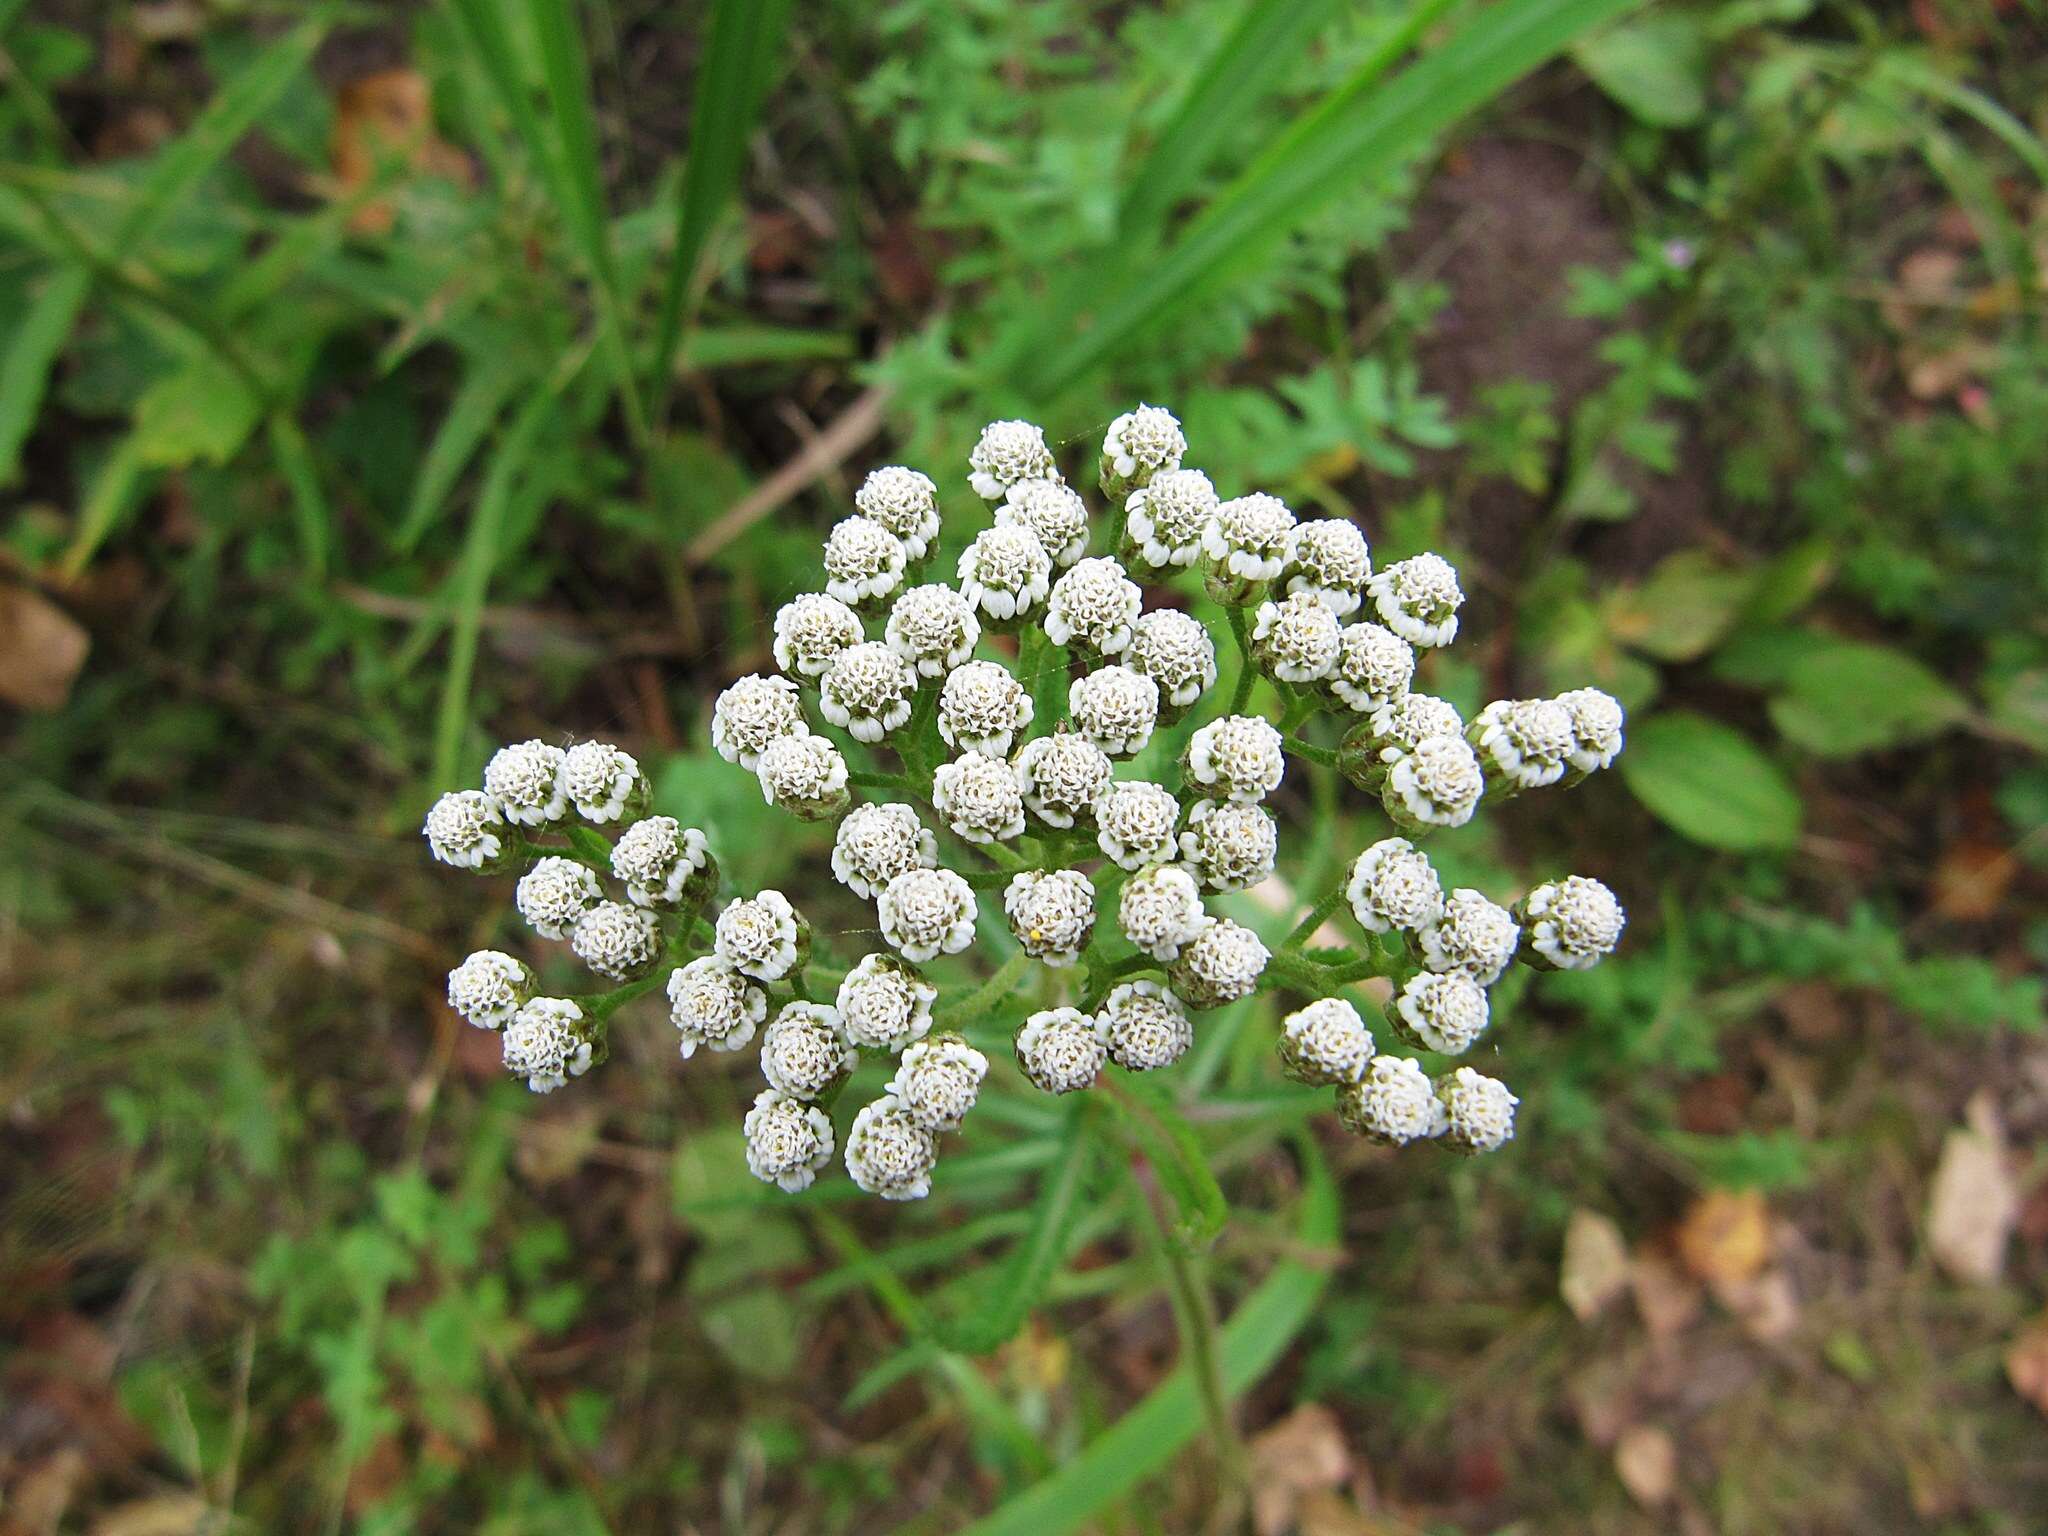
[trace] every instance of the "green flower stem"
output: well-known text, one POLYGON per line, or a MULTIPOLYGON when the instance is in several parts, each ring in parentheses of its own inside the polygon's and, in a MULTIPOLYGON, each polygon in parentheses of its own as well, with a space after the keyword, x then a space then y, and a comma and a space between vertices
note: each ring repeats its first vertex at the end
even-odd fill
POLYGON ((1345 902, 1347 893, 1340 887, 1326 894, 1309 912, 1283 942, 1282 947, 1285 951, 1298 951, 1345 902))
POLYGON ((991 1010, 1012 993, 1031 969, 1032 959, 1020 949, 1012 953, 992 976, 942 1014, 937 1022, 944 1028, 958 1028, 973 1021, 991 1010))
POLYGON ((856 771, 849 771, 848 782, 856 787, 896 792, 907 792, 911 782, 906 775, 856 771))
POLYGON ((1311 692, 1304 691, 1298 694, 1281 721, 1279 727, 1283 735, 1293 731, 1306 720, 1323 708, 1323 702, 1311 692))
POLYGON ((603 1023, 622 1006, 664 985, 669 975, 678 967, 673 963, 664 963, 647 976, 625 984, 609 992, 583 998, 577 1000, 587 1019, 594 1023, 603 1023))
POLYGON ((1261 988, 1282 987, 1317 996, 1326 995, 1331 987, 1376 973, 1377 961, 1355 962, 1349 965, 1327 965, 1283 948, 1270 954, 1265 970, 1261 977, 1261 988))
POLYGON ((1227 713, 1234 715, 1243 713, 1248 704, 1256 670, 1251 654, 1245 609, 1241 604, 1226 605, 1226 616, 1240 660, 1240 664, 1227 713))
POLYGON ((1088 956, 1088 974, 1085 986, 1083 1011, 1091 1014, 1097 1010, 1117 982, 1134 975, 1149 971, 1163 974, 1165 966, 1146 954, 1138 953, 1106 965, 1097 956, 1088 956))
POLYGON ((1309 762, 1324 766, 1335 766, 1339 756, 1336 749, 1324 747, 1304 740, 1297 736, 1284 738, 1283 744, 1284 750, 1309 762))

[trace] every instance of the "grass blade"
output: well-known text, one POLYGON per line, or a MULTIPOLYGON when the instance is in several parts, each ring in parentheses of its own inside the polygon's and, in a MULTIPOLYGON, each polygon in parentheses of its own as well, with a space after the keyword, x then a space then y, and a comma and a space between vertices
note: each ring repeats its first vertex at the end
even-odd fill
POLYGON ((290 493, 291 506, 299 532, 305 577, 315 585, 326 578, 332 521, 308 440, 290 413, 281 409, 272 412, 267 421, 267 434, 273 457, 290 493))
POLYGON ((400 553, 411 553, 432 526, 450 491, 523 377, 520 370, 497 363, 479 361, 465 375, 421 463, 403 521, 393 537, 393 545, 400 553))
POLYGON ((20 452, 39 415, 54 366, 88 296, 91 282, 90 271, 74 266, 51 274, 21 320, 0 361, 0 486, 12 486, 20 472, 20 452))

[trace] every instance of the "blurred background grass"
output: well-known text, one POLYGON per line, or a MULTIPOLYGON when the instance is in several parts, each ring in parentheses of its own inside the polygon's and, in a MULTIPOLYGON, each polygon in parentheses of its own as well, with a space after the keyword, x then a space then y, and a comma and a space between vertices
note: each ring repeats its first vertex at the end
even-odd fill
MULTIPOLYGON (((748 1069, 676 1060, 657 1017, 585 1091, 529 1101, 440 1001, 442 970, 503 920, 424 861, 417 816, 500 740, 605 733, 661 766, 662 797, 711 831, 736 882, 822 886, 814 844, 770 834, 750 784, 707 757, 700 720, 714 688, 764 661, 766 623, 874 463, 930 468, 964 522, 961 469, 982 421, 1023 413, 1083 463, 1110 417, 1142 397, 1173 406, 1218 484, 1362 520, 1382 555, 1444 549, 1474 592, 1467 641, 1434 680, 1457 703, 1597 683, 1632 709, 1622 770, 1444 841, 1448 874, 1491 882, 1567 866, 1608 879, 1633 908, 1620 958, 1523 991, 1497 1053, 1526 1107, 1515 1147, 1476 1164, 1375 1152, 1272 1093, 1263 1018, 1223 1019, 1175 1085, 1232 1213, 1201 1258, 1262 1532, 2023 1532, 2048 1529, 2043 859, 2048 859, 2048 396, 2041 17, 2035 1, 1268 0, 891 0, 462 0, 416 7, 0 0, 0 678, 7 771, 0 788, 0 1530, 19 1532, 379 1531, 1199 1531, 1219 1504, 1151 1205, 1187 1173, 1135 1099, 1068 1178, 1070 1121, 1028 1118, 950 1160, 926 1209, 759 1203, 737 1152, 748 1069), (933 1318, 980 1318, 974 1354, 933 1318)), ((1304 798, 1288 814, 1337 850, 1364 833, 1304 798)))

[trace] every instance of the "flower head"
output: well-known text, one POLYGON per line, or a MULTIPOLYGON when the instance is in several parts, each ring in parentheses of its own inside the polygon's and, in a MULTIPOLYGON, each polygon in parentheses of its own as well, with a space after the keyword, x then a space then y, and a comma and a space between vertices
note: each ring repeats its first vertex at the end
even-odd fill
POLYGON ((999 524, 981 532, 960 557, 957 568, 960 595, 993 624, 1020 619, 1047 599, 1053 560, 1032 530, 1019 524, 999 524))
POLYGON ((1099 557, 1079 560, 1052 585, 1044 623, 1045 634, 1059 645, 1075 644, 1104 656, 1117 654, 1127 646, 1142 606, 1142 592, 1113 558, 1099 557))
POLYGON ((1367 588, 1382 623, 1413 645, 1427 647, 1448 645, 1456 636, 1463 596, 1454 567, 1434 553, 1424 553, 1382 568, 1370 580, 1367 588))
POLYGON ((809 948, 809 929, 785 896, 778 890, 768 889, 751 898, 736 899, 722 911, 715 925, 715 952, 742 973, 760 982, 776 982, 802 967, 809 948))
POLYGON ((1368 725, 1374 747, 1411 751, 1423 741, 1433 737, 1459 737, 1465 726, 1455 706, 1440 698, 1423 694, 1404 692, 1373 712, 1368 725))
POLYGON ((875 608, 887 602, 902 584, 909 556, 904 542, 879 522, 866 516, 855 515, 842 520, 829 531, 823 553, 827 595, 853 608, 875 608))
POLYGON ((1438 876, 1426 856, 1405 838, 1391 837, 1376 842, 1361 853, 1352 865, 1345 895, 1359 924, 1369 932, 1415 931, 1438 920, 1443 911, 1443 896, 1438 876))
POLYGON ((769 1087, 757 1095, 743 1122, 748 1169, 758 1178, 793 1193, 809 1187, 817 1175, 829 1162, 836 1147, 831 1120, 821 1109, 769 1087))
POLYGON ((1422 1049, 1448 1055, 1462 1055, 1480 1038, 1489 1024, 1489 1008, 1486 990, 1465 972, 1440 973, 1424 971, 1407 979, 1395 1003, 1395 1016, 1403 1036, 1422 1049))
POLYGON ((1287 593, 1316 597, 1340 621, 1358 610, 1372 572, 1368 547, 1362 531, 1348 519, 1332 518, 1299 523, 1290 531, 1285 565, 1287 593))
POLYGON ((1107 1059, 1105 1023, 1072 1007, 1058 1007, 1032 1013, 1018 1032, 1015 1043, 1018 1062, 1026 1077, 1038 1088, 1054 1095, 1089 1087, 1107 1059))
POLYGON ((505 820, 521 826, 541 826, 564 819, 569 811, 569 798, 561 783, 561 771, 565 756, 564 750, 535 738, 500 748, 486 765, 483 782, 486 794, 496 802, 505 820))
POLYGON ((610 861, 614 875, 624 883, 630 900, 640 906, 671 911, 694 905, 707 894, 717 877, 704 832, 695 828, 684 828, 674 817, 652 816, 627 827, 613 846, 610 861))
POLYGON ((754 768, 765 802, 805 820, 827 820, 844 810, 850 798, 847 766, 838 748, 827 737, 807 733, 784 736, 768 744, 760 753, 754 768))
POLYGON ((1530 949, 1545 968, 1576 970, 1590 968, 1618 946, 1627 916, 1610 888, 1594 878, 1576 875, 1538 886, 1528 894, 1516 909, 1527 931, 1530 949))
POLYGON ((661 956, 661 941, 655 917, 643 909, 612 901, 601 901, 588 908, 578 920, 570 936, 571 949, 593 972, 612 981, 629 981, 649 970, 661 956))
POLYGON ((728 762, 754 772, 761 752, 772 743, 786 736, 807 734, 797 685, 787 678, 753 674, 741 678, 721 692, 713 704, 711 738, 715 750, 728 762))
POLYGON ((1124 869, 1135 871, 1173 858, 1177 847, 1175 832, 1180 813, 1179 802, 1161 785, 1143 780, 1110 781, 1098 791, 1091 809, 1098 829, 1097 842, 1104 855, 1124 869))
POLYGON ((1253 635, 1254 654, 1280 681, 1309 684, 1330 676, 1341 650, 1341 627, 1337 615, 1313 593, 1299 592, 1280 600, 1262 603, 1256 613, 1253 635))
POLYGON ((1432 1083, 1415 1060, 1387 1055, 1375 1057, 1362 1078, 1339 1089, 1337 1107, 1340 1120, 1355 1133, 1382 1144, 1400 1146, 1442 1134, 1447 1118, 1432 1083))
POLYGON ((1309 1003, 1285 1017, 1277 1050, 1287 1077, 1310 1086, 1356 1082, 1365 1072, 1374 1052, 1374 1040, 1355 1006, 1342 998, 1326 997, 1309 1003))
POLYGON ((1424 962, 1430 970, 1441 972, 1462 971, 1472 976, 1481 986, 1492 986, 1512 961, 1521 933, 1511 913, 1472 888, 1457 888, 1450 893, 1437 920, 1419 929, 1418 937, 1424 962))
POLYGON ((980 636, 980 625, 972 606, 953 588, 940 584, 928 584, 908 589, 896 599, 885 626, 886 646, 924 678, 943 677, 969 659, 980 636))
POLYGON ((1241 596, 1251 588, 1279 577, 1284 564, 1295 519, 1292 511, 1278 498, 1261 492, 1221 502, 1202 535, 1202 549, 1210 565, 1212 585, 1220 596, 1234 593, 1241 596))
POLYGON ((1183 947, 1196 938, 1209 920, 1202 905, 1197 877, 1177 865, 1159 865, 1134 874, 1124 885, 1119 898, 1118 927, 1132 944, 1153 958, 1163 962, 1177 959, 1183 947))
POLYGON ((1551 700, 1503 700, 1486 705, 1468 728, 1468 737, 1490 779, 1505 784, 1511 792, 1553 784, 1563 777, 1575 742, 1571 718, 1565 707, 1551 700))
POLYGON ((1584 774, 1608 767, 1623 748, 1624 713, 1620 704, 1611 696, 1596 688, 1582 688, 1559 695, 1555 701, 1567 711, 1572 723, 1574 740, 1569 761, 1575 773, 1584 774))
POLYGON ((811 679, 822 675, 845 649, 862 642, 865 634, 859 616, 842 600, 818 592, 798 596, 778 609, 774 622, 773 654, 779 668, 811 679))
POLYGON ((1201 556, 1205 533, 1221 502, 1207 475, 1195 470, 1178 469, 1158 473, 1148 485, 1131 491, 1125 502, 1126 513, 1123 546, 1126 557, 1159 572, 1191 565, 1201 556))
POLYGON ((496 861, 505 847, 504 820, 497 802, 489 794, 472 789, 443 794, 429 811, 422 829, 434 858, 455 867, 479 870, 496 861))
POLYGON ((1209 918, 1193 938, 1184 944, 1168 975, 1171 987, 1192 1009, 1214 1008, 1252 994, 1271 954, 1262 941, 1249 929, 1229 919, 1209 918))
POLYGON ((1210 794, 1244 802, 1257 802, 1279 787, 1286 768, 1281 734, 1270 722, 1255 716, 1233 715, 1214 720, 1193 733, 1185 753, 1185 768, 1193 784, 1210 794))
POLYGON ((1027 809, 1050 827, 1063 828, 1072 827, 1077 819, 1091 813, 1096 793, 1113 778, 1113 767, 1107 755, 1094 743, 1077 734, 1063 730, 1027 742, 1014 760, 1027 809))
POLYGON ((890 1200, 918 1199, 928 1195, 931 1175, 936 1163, 936 1145, 932 1132, 920 1124, 897 1098, 887 1094, 860 1109, 849 1131, 845 1149, 845 1166, 854 1183, 865 1192, 890 1200))
POLYGON ((896 1072, 885 1089, 916 1122, 932 1132, 955 1131, 977 1102, 979 1089, 988 1069, 988 1058, 957 1035, 948 1033, 919 1040, 904 1051, 896 1072))
POLYGON ((1026 480, 1009 488, 1006 503, 996 509, 996 524, 1027 527, 1035 534, 1057 568, 1069 568, 1086 553, 1090 532, 1089 513, 1080 495, 1056 478, 1026 480))
POLYGON ((965 752, 953 761, 939 766, 934 773, 932 804, 956 835, 970 842, 981 844, 1011 841, 1025 830, 1025 804, 1017 770, 1005 760, 978 752, 965 752))
POLYGON ((560 773, 561 784, 580 815, 591 822, 605 824, 641 814, 649 794, 648 784, 635 758, 609 742, 586 741, 568 748, 560 773))
POLYGON ((1413 831, 1434 826, 1459 826, 1470 820, 1484 787, 1484 776, 1477 758, 1468 744, 1457 736, 1438 736, 1423 740, 1411 753, 1395 753, 1382 792, 1382 805, 1395 823, 1413 831))
POLYGON ((833 875, 857 897, 865 899, 878 894, 896 876, 915 868, 931 868, 937 864, 936 842, 909 804, 863 804, 848 812, 837 828, 831 860, 833 875))
POLYGON ((909 721, 917 674, 913 667, 887 643, 865 642, 844 650, 821 679, 819 708, 829 722, 847 730, 858 741, 872 744, 909 721))
POLYGON ((1069 708, 1075 727, 1111 757, 1127 757, 1141 750, 1149 741, 1159 716, 1159 687, 1152 678, 1126 665, 1107 665, 1073 682, 1069 691, 1069 708))
POLYGON ((741 1049, 751 1041, 766 1016, 767 998, 764 989, 722 957, 715 954, 696 958, 669 975, 666 984, 671 1020, 679 1035, 680 1054, 687 1060, 701 1045, 721 1054, 741 1049))
POLYGON ((953 670, 942 685, 937 706, 937 723, 942 739, 955 750, 984 752, 1006 758, 1014 740, 1033 719, 1034 707, 1028 691, 1004 667, 992 661, 970 660, 953 670))
POLYGON ((595 872, 574 860, 558 856, 543 857, 519 880, 515 889, 515 905, 522 918, 542 937, 558 941, 566 938, 586 910, 603 900, 603 888, 595 872))
POLYGON ((858 1055, 848 1040, 835 1010, 824 1004, 799 1000, 786 1003, 762 1035, 760 1062, 769 1085, 793 1098, 811 1101, 821 1098, 857 1066, 858 1055))
POLYGON ((1203 799, 1196 802, 1189 814, 1188 826, 1179 836, 1180 851, 1188 867, 1199 873, 1207 887, 1219 891, 1246 890, 1273 874, 1278 852, 1278 825, 1262 805, 1203 799))
POLYGON ((592 1063, 593 1048, 583 1031, 583 1012, 577 1003, 568 999, 540 997, 529 1000, 502 1031, 502 1058, 507 1072, 525 1081, 532 1092, 548 1093, 564 1085, 569 1078, 582 1075, 592 1063))
POLYGON ((889 466, 871 471, 853 497, 857 512, 901 539, 909 560, 921 560, 940 530, 935 483, 923 473, 901 466, 889 466))
POLYGON ((531 997, 536 983, 532 971, 512 956, 493 950, 475 951, 447 975, 447 997, 450 1008, 474 1026, 487 1029, 503 1029, 531 997))
POLYGON ((994 422, 985 427, 969 459, 971 488, 985 500, 994 501, 1021 482, 1057 477, 1057 468, 1040 427, 1017 419, 994 422))
POLYGON ((877 903, 879 923, 885 940, 911 961, 924 962, 941 953, 958 953, 972 941, 977 906, 973 890, 961 876, 948 869, 915 868, 894 877, 883 889, 877 903))
POLYGON ((835 1001, 842 1027, 856 1046, 897 1052, 923 1038, 932 1026, 932 1009, 939 992, 911 966, 892 955, 877 953, 864 957, 843 979, 835 1001))
POLYGON ((1514 1112, 1519 1101, 1504 1084, 1469 1067, 1460 1067, 1438 1085, 1438 1096, 1445 1112, 1445 1140, 1455 1151, 1480 1152, 1496 1150, 1514 1136, 1514 1112))
POLYGON ((1192 1044, 1192 1025, 1184 1005, 1161 984, 1147 979, 1118 985, 1108 994, 1096 1016, 1111 1060, 1128 1071, 1151 1071, 1170 1066, 1181 1058, 1192 1044))
POLYGON ((1004 908, 1012 932, 1025 952, 1054 968, 1074 965, 1091 938, 1096 918, 1094 886, 1086 875, 1074 870, 1026 871, 1015 875, 1004 892, 1004 908))
POLYGON ((1101 457, 1102 480, 1111 485, 1132 484, 1143 487, 1163 473, 1177 471, 1188 444, 1177 417, 1164 408, 1142 404, 1136 410, 1116 417, 1106 432, 1101 457))
POLYGON ((1132 637, 1121 658, 1126 665, 1150 677, 1157 683, 1168 705, 1183 710, 1215 684, 1218 673, 1215 645, 1204 625, 1189 614, 1176 609, 1158 609, 1142 615, 1132 626, 1132 637))
POLYGON ((1345 626, 1340 633, 1337 658, 1325 682, 1330 692, 1352 711, 1366 715, 1379 711, 1408 692, 1417 661, 1412 647, 1389 629, 1367 620, 1345 626))

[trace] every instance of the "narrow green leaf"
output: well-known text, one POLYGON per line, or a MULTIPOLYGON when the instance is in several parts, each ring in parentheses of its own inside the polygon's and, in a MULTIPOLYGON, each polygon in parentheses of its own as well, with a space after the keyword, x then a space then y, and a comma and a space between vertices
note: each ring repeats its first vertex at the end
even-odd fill
POLYGON ((52 370, 90 291, 91 275, 85 268, 68 268, 50 274, 19 323, 0 361, 0 486, 12 486, 19 478, 21 449, 38 418, 52 370))
POLYGON ((305 577, 315 584, 325 579, 331 538, 331 515, 310 446, 298 424, 287 411, 273 410, 267 421, 267 434, 273 456, 290 494, 290 503, 299 534, 305 577))
POLYGON ((400 553, 410 553, 433 525, 450 491, 524 375, 521 370, 490 359, 474 363, 461 382, 421 463, 403 521, 393 537, 393 545, 400 553))
POLYGON ((73 539, 60 565, 67 577, 81 573, 101 544, 129 514, 141 490, 146 469, 139 433, 131 431, 118 442, 94 475, 81 506, 73 539))
POLYGON ((1625 782, 1643 804, 1685 837, 1711 847, 1738 850, 1785 849, 1796 843, 1803 811, 1798 795, 1781 769, 1746 737, 1726 724, 1689 712, 1671 712, 1631 725, 1626 747, 1618 761, 1625 782))
POLYGON ((1177 1216, 1173 1237, 1190 1249, 1205 1247, 1221 1232, 1228 1216, 1228 1204, 1195 1133, 1162 1090, 1137 1078, 1125 1078, 1108 1101, 1116 1105, 1131 1136, 1151 1164, 1161 1188, 1172 1202, 1177 1216))

